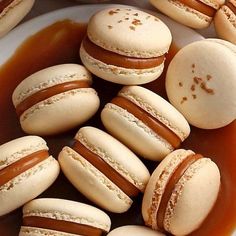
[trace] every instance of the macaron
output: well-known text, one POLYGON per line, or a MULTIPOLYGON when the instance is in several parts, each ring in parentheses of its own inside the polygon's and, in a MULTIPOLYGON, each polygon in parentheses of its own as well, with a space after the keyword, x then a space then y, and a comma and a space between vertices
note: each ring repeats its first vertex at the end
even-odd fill
POLYGON ((215 29, 218 36, 223 39, 233 43, 236 44, 236 1, 234 0, 230 0, 218 10, 215 16, 214 21, 215 29))
POLYGON ((23 220, 19 235, 20 236, 37 236, 41 235, 66 236, 74 236, 78 235, 91 236, 101 236, 105 233, 109 232, 111 224, 110 218, 107 214, 95 207, 85 204, 78 202, 67 200, 51 198, 43 198, 39 199, 36 199, 26 204, 23 208, 23 220))
POLYGON ((4 215, 16 209, 36 197, 44 191, 54 182, 58 175, 60 170, 58 162, 48 153, 48 148, 46 142, 41 138, 37 136, 25 136, 6 143, 0 146, 0 200, 1 204, 0 211, 0 216, 4 215))
POLYGON ((59 162, 62 170, 71 183, 84 195, 93 202, 102 208, 112 212, 119 213, 125 212, 129 209, 133 202, 132 198, 143 192, 149 179, 150 175, 147 169, 134 153, 133 153, 125 146, 108 134, 103 131, 93 127, 88 127, 80 128, 75 137, 75 141, 71 148, 67 146, 63 148, 59 155, 59 162))
POLYGON ((188 26, 192 28, 199 29, 208 27, 212 21, 214 16, 216 12, 219 8, 220 4, 219 0, 164 0, 150 0, 150 3, 163 13, 170 17, 171 18, 184 25, 188 26))
POLYGON ((171 103, 183 114, 190 124, 199 128, 208 129, 213 129, 225 126, 235 120, 236 116, 236 46, 233 44, 223 40, 217 39, 208 39, 192 43, 181 49, 172 60, 168 68, 166 78, 166 92, 171 103))
POLYGON ((185 118, 169 103, 157 94, 145 88, 138 86, 124 86, 120 91, 116 97, 111 100, 108 104, 106 104, 101 113, 101 118, 104 125, 109 132, 132 150, 142 157, 150 160, 159 161, 176 148, 187 138, 190 132, 190 128, 185 118))
POLYGON ((164 236, 164 234, 158 232, 150 229, 150 228, 144 226, 136 225, 127 225, 115 229, 110 232, 107 236, 164 236))
POLYGON ((220 173, 216 164, 208 158, 204 157, 200 154, 197 154, 190 150, 178 149, 168 155, 157 167, 152 174, 144 195, 142 205, 142 214, 146 225, 151 227, 153 229, 158 230, 176 235, 187 235, 199 227, 213 207, 217 198, 220 188, 220 173))
POLYGON ((35 1, 33 0, 1 0, 0 3, 0 38, 4 36, 6 34, 22 20, 25 16, 31 9, 35 1))
POLYGON ((27 133, 41 135, 50 135, 60 133, 82 124, 95 114, 99 107, 99 98, 95 90, 91 88, 92 78, 90 72, 83 66, 76 64, 61 64, 41 70, 31 75, 21 82, 16 88, 13 93, 12 98, 22 129, 27 133))
POLYGON ((161 20, 154 16, 147 13, 127 6, 128 7, 121 7, 105 9, 92 16, 88 23, 87 34, 81 45, 80 52, 80 56, 83 63, 92 73, 105 80, 116 83, 125 85, 138 84, 143 84, 154 80, 158 78, 162 72, 164 67, 165 55, 168 51, 171 43, 172 37, 169 29, 161 20))

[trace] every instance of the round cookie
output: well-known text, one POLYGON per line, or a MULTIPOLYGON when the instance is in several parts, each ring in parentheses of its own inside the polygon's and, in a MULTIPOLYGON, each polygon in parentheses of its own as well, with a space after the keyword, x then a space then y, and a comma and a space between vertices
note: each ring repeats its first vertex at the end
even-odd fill
POLYGON ((196 154, 190 150, 178 149, 168 155, 157 167, 152 174, 145 191, 142 204, 142 214, 146 225, 156 230, 165 231, 174 235, 186 235, 198 228, 211 210, 217 198, 220 187, 220 173, 218 168, 215 163, 199 154, 196 154))
POLYGON ((23 220, 19 235, 20 236, 42 236, 46 235, 61 236, 70 236, 83 235, 100 236, 105 233, 109 232, 111 224, 110 218, 107 214, 100 210, 92 206, 78 202, 68 200, 49 198, 43 198, 39 199, 33 200, 23 207, 23 220))
POLYGON ((213 129, 225 126, 236 119, 236 93, 231 91, 236 91, 236 46, 226 41, 217 39, 207 39, 190 44, 180 50, 172 60, 168 68, 166 78, 166 89, 169 100, 185 117, 189 123, 197 127, 205 129, 213 129))
POLYGON ((150 0, 150 3, 154 6, 159 10, 171 18, 187 26, 198 29, 205 28, 209 26, 216 12, 219 8, 220 4, 219 0, 150 0))
POLYGON ((230 0, 218 10, 215 16, 214 21, 215 29, 218 36, 223 39, 233 43, 236 44, 236 1, 234 0, 230 0))
POLYGON ((36 197, 44 191, 54 182, 58 175, 60 170, 58 162, 48 153, 48 148, 46 142, 41 138, 37 136, 25 136, 6 143, 0 146, 0 200, 1 204, 0 211, 0 216, 4 215, 14 210, 36 197))
POLYGON ((24 17, 31 9, 35 1, 36 0, 4 0, 0 1, 0 38, 4 36, 6 34, 21 21, 24 17))
POLYGON ((16 109, 16 112, 20 120, 21 128, 27 133, 41 135, 50 135, 59 133, 75 127, 85 122, 95 114, 99 107, 100 102, 96 92, 91 86, 92 81, 91 74, 83 66, 75 64, 63 64, 50 67, 37 72, 28 77, 19 84, 14 91, 12 97, 13 103, 16 109))
POLYGON ((190 128, 185 118, 169 103, 161 97, 148 89, 138 86, 124 86, 118 94, 110 103, 106 104, 101 113, 101 118, 104 125, 109 132, 135 152, 144 158, 157 161, 162 159, 169 153, 179 146, 181 142, 187 138, 190 132, 190 128))
POLYGON ((111 8, 103 10, 95 14, 90 20, 88 24, 87 35, 83 41, 80 50, 81 59, 84 65, 94 74, 101 78, 115 83, 128 85, 133 84, 143 84, 157 79, 163 71, 165 56, 170 46, 172 37, 168 27, 158 18, 145 12, 132 8, 126 7, 128 8, 111 8))
POLYGON ((75 143, 70 147, 65 146, 61 152, 60 152, 58 160, 65 175, 76 188, 89 199, 101 207, 111 212, 120 213, 127 211, 132 206, 132 198, 143 192, 150 177, 148 170, 135 154, 133 153, 125 146, 108 134, 103 131, 93 127, 82 127, 77 133, 75 137, 75 143))

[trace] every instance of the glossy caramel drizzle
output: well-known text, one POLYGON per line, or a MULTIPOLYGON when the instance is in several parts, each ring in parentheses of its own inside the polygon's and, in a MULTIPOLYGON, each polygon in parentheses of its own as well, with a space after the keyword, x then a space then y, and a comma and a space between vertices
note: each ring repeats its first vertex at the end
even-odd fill
POLYGON ((4 9, 10 5, 14 0, 1 0, 0 3, 0 15, 2 13, 4 9))
POLYGON ((228 2, 227 1, 226 6, 228 6, 233 13, 236 14, 236 6, 231 3, 232 2, 228 2))

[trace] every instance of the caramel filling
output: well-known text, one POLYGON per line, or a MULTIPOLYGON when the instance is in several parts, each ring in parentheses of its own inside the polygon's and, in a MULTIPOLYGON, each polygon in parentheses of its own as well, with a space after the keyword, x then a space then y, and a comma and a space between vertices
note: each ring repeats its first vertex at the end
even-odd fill
POLYGON ((78 141, 76 141, 73 146, 72 148, 78 153, 82 156, 96 168, 101 172, 117 186, 127 195, 131 197, 137 196, 140 191, 139 190, 139 189, 127 180, 119 173, 108 164, 99 156, 88 149, 81 143, 78 141))
POLYGON ((226 5, 227 6, 228 6, 233 13, 236 14, 236 6, 234 6, 231 2, 227 2, 226 5))
POLYGON ((53 87, 46 88, 35 93, 28 97, 16 106, 16 112, 19 117, 28 109, 36 104, 49 98, 55 95, 68 91, 80 88, 88 88, 90 87, 87 81, 68 81, 70 82, 65 82, 65 83, 52 86, 53 87))
POLYGON ((87 236, 101 236, 103 232, 102 229, 97 228, 87 225, 61 220, 52 219, 43 217, 33 216, 26 216, 28 217, 23 217, 23 226, 33 227, 47 229, 52 230, 59 231, 72 234, 87 236))
POLYGON ((178 0, 178 1, 187 6, 204 14, 210 17, 213 17, 216 12, 216 11, 217 10, 212 7, 205 4, 198 0, 178 0))
POLYGON ((168 181, 167 186, 166 184, 165 190, 162 197, 156 217, 157 223, 158 228, 163 231, 165 231, 164 226, 165 211, 166 211, 168 203, 171 197, 173 191, 176 185, 180 179, 191 165, 195 162, 201 158, 203 158, 203 156, 199 154, 193 154, 189 156, 184 160, 179 165, 168 181))
POLYGON ((41 150, 24 157, 1 170, 0 171, 0 186, 4 185, 6 183, 17 176, 35 166, 36 165, 49 157, 49 155, 48 151, 44 150, 41 150))
POLYGON ((112 103, 126 110, 140 120, 152 130, 157 134, 167 141, 175 148, 176 148, 180 145, 181 141, 181 140, 176 134, 157 119, 155 118, 147 112, 132 102, 127 99, 118 96, 113 99, 112 99, 111 103, 112 103))
POLYGON ((120 67, 131 69, 146 69, 156 67, 160 65, 164 62, 165 58, 165 56, 163 55, 158 57, 150 58, 140 58, 130 57, 122 55, 106 50, 101 47, 97 46, 97 45, 90 41, 88 37, 85 37, 82 43, 85 50, 89 55, 98 60, 103 62, 103 63, 120 67))
POLYGON ((3 0, 1 1, 0 2, 0 15, 2 13, 4 9, 10 5, 14 0, 3 0))

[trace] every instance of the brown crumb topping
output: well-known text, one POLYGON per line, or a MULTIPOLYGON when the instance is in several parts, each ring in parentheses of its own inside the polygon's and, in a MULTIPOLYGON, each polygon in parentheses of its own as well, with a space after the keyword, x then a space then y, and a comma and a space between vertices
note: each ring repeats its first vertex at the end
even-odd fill
POLYGON ((117 11, 111 10, 107 13, 110 15, 113 15, 119 13, 117 11))
POLYGON ((129 28, 134 31, 135 31, 135 27, 134 26, 130 26, 129 28))
POLYGON ((187 97, 183 97, 181 103, 182 104, 188 100, 187 97))
POLYGON ((110 25, 106 26, 110 29, 114 28, 110 25))
POLYGON ((179 87, 183 87, 183 83, 181 82, 179 82, 179 87))
POLYGON ((136 26, 141 25, 142 25, 141 21, 138 19, 134 19, 132 22, 132 24, 136 26))

